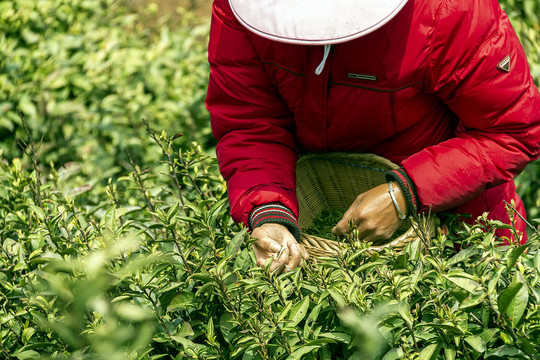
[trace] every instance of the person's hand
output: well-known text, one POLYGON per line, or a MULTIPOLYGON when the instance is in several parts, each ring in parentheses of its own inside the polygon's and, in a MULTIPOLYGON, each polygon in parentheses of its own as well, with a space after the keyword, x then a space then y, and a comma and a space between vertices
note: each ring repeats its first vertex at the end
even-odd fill
POLYGON ((257 258, 257 262, 259 266, 263 266, 269 257, 275 257, 270 267, 271 271, 277 270, 277 272, 288 271, 294 269, 302 264, 303 259, 307 259, 309 256, 303 245, 297 243, 294 237, 284 225, 273 223, 267 223, 255 228, 252 232, 252 236, 258 240, 253 244, 253 249, 257 258))
MULTIPOLYGON (((338 223, 332 230, 333 235, 343 235, 349 231, 349 222, 358 229, 359 238, 363 238, 367 242, 377 242, 389 239, 399 227, 402 221, 398 214, 388 191, 388 184, 385 183, 359 195, 338 223)), ((393 184, 395 198, 402 212, 406 214, 406 200, 398 184, 394 182, 393 184)))

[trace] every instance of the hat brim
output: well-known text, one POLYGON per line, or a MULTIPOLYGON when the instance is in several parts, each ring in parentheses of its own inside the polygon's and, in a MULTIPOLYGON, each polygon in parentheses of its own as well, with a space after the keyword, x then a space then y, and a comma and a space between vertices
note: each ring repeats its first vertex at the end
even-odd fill
POLYGON ((392 19, 406 4, 408 0, 379 0, 375 2, 363 0, 316 1, 310 0, 229 0, 232 11, 241 24, 254 33, 263 37, 280 42, 296 44, 317 45, 335 44, 351 40, 369 34, 382 26, 392 19))

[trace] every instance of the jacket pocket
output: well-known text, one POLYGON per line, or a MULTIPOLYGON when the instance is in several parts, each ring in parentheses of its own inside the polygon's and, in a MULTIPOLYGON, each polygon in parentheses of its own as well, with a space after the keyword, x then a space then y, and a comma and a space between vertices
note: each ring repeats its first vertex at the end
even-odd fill
POLYGON ((393 98, 391 92, 344 85, 336 85, 331 87, 329 94, 328 110, 328 144, 329 150, 357 151, 364 151, 392 137, 395 133, 395 124, 393 112, 393 98))

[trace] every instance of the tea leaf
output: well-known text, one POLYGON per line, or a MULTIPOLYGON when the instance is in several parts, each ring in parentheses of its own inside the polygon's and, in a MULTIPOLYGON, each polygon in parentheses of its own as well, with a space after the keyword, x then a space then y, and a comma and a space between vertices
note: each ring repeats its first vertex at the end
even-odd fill
POLYGON ((30 206, 30 207, 39 219, 43 221, 45 218, 45 212, 40 207, 33 205, 30 206))
POLYGON ((278 317, 278 322, 282 321, 287 316, 293 305, 293 301, 288 301, 281 311, 278 317))
POLYGON ((486 344, 489 344, 497 333, 501 330, 499 329, 489 328, 491 329, 485 329, 479 336, 483 339, 486 344))
POLYGON ((510 271, 514 266, 518 259, 528 247, 528 245, 522 245, 518 247, 513 249, 507 259, 507 270, 510 271))
POLYGON ((399 313, 402 319, 406 322, 408 327, 412 329, 414 320, 410 311, 410 309, 409 304, 405 303, 406 304, 401 304, 398 308, 399 313))
POLYGON ((116 208, 112 205, 107 211, 105 215, 102 220, 102 225, 106 226, 112 233, 116 232, 117 228, 116 220, 117 222, 116 213, 116 208))
POLYGON ((329 293, 332 298, 336 303, 339 309, 345 307, 346 303, 344 297, 335 290, 333 289, 327 289, 326 291, 329 293))
POLYGON ((191 326, 188 322, 184 322, 181 327, 175 335, 178 336, 182 337, 186 337, 193 336, 194 334, 194 332, 191 326))
POLYGON ((512 356, 519 356, 519 358, 524 359, 528 358, 526 354, 522 351, 512 346, 507 345, 503 345, 495 349, 493 349, 486 351, 485 356, 486 359, 493 358, 491 357, 506 359, 512 356))
POLYGON ((238 252, 244 240, 247 231, 247 227, 240 232, 235 235, 230 241, 228 245, 226 246, 225 251, 225 256, 235 256, 238 252))
POLYGON ((171 312, 188 309, 187 308, 192 305, 192 302, 195 296, 196 295, 191 292, 185 291, 181 291, 169 304, 167 307, 167 312, 171 312))
POLYGON ((480 253, 480 249, 479 249, 475 247, 470 247, 462 250, 452 257, 446 262, 447 266, 452 266, 460 262, 461 262, 465 261, 474 256, 480 253))
POLYGON ((185 348, 183 349, 195 348, 195 346, 196 346, 194 342, 190 340, 185 338, 186 337, 178 336, 175 335, 170 337, 172 338, 170 339, 174 340, 180 344, 185 348))
POLYGON ((456 351, 454 348, 446 347, 444 349, 445 356, 445 360, 455 360, 456 358, 456 351))
POLYGON ((221 316, 219 326, 221 333, 223 337, 227 342, 227 343, 232 344, 232 342, 235 336, 236 336, 233 330, 235 327, 234 318, 233 314, 226 312, 221 316))
POLYGON ((308 316, 305 323, 303 332, 303 336, 307 339, 312 331, 313 327, 316 323, 322 304, 317 304, 312 310, 308 316))
POLYGON ((520 272, 516 272, 512 283, 499 296, 498 304, 500 312, 506 314, 510 319, 513 326, 517 324, 521 318, 527 306, 529 297, 528 289, 526 280, 520 272))
POLYGON ((350 335, 344 333, 336 332, 331 332, 329 333, 319 333, 319 337, 330 339, 335 341, 347 344, 349 344, 351 339, 350 335))
POLYGON ((436 356, 442 347, 442 343, 437 343, 439 344, 432 344, 427 346, 423 348, 419 355, 418 359, 421 360, 429 360, 436 357, 436 356))
POLYGON ((178 211, 179 207, 179 203, 174 203, 169 209, 167 215, 167 222, 169 222, 170 223, 173 218, 174 217, 175 217, 178 211))
POLYGON ((448 331, 461 335, 465 334, 464 333, 461 329, 453 325, 448 324, 444 324, 429 322, 425 322, 417 325, 417 327, 426 327, 435 329, 439 329, 448 331))
POLYGON ((295 305, 294 306, 291 310, 289 315, 288 318, 291 322, 287 325, 293 327, 297 325, 299 322, 303 320, 306 315, 309 308, 309 297, 305 297, 304 299, 295 305))
POLYGON ((14 353, 13 356, 20 360, 40 359, 41 357, 41 355, 37 352, 33 350, 25 350, 25 351, 14 353))
POLYGON ((462 301, 461 300, 460 307, 462 309, 466 309, 477 306, 478 305, 482 303, 486 297, 486 293, 482 291, 470 294, 462 301))
POLYGON ((514 306, 509 306, 508 311, 510 317, 512 322, 515 327, 520 320, 527 306, 529 298, 528 288, 526 280, 521 272, 516 272, 514 279, 514 282, 518 282, 523 284, 523 286, 516 295, 515 300, 514 306))
POLYGON ((517 283, 512 283, 504 290, 500 293, 497 302, 500 313, 507 313, 508 311, 512 312, 512 308, 515 307, 515 299, 519 291, 520 291, 524 284, 519 282, 515 282, 517 283))
POLYGON ((400 348, 394 348, 387 352, 382 359, 383 360, 399 360, 403 359, 403 350, 400 348))
POLYGON ((488 293, 492 296, 494 295, 497 285, 504 270, 504 268, 501 268, 493 275, 488 284, 488 293))
POLYGON ((210 342, 214 342, 215 340, 214 326, 213 319, 214 318, 210 317, 207 324, 206 329, 206 333, 207 337, 210 342))
POLYGON ((291 355, 286 358, 286 360, 298 360, 302 359, 303 356, 321 347, 321 345, 317 344, 319 345, 304 345, 299 348, 292 353, 291 355))
POLYGON ((455 272, 450 275, 444 275, 444 277, 459 287, 467 291, 472 294, 480 287, 480 284, 473 280, 470 275, 463 272, 455 272))
POLYGON ((478 336, 469 336, 463 339, 473 348, 480 353, 484 353, 487 349, 485 341, 480 337, 478 336))

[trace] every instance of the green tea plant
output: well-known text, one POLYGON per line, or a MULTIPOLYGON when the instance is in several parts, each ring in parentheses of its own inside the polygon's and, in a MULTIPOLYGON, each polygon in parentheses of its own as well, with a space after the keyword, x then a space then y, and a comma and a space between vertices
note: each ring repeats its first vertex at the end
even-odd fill
POLYGON ((45 165, 52 161, 60 165, 77 160, 97 174, 102 174, 101 182, 130 165, 123 149, 129 149, 134 159, 154 155, 144 161, 159 161, 154 152, 145 150, 153 145, 145 133, 141 118, 152 119, 153 125, 171 133, 182 131, 185 136, 178 141, 187 145, 196 140, 207 148, 213 144, 204 103, 208 74, 206 48, 209 22, 195 19, 186 11, 179 16, 174 31, 157 23, 153 29, 142 27, 140 18, 152 16, 144 8, 138 13, 126 5, 125 1, 103 0, 46 0, 37 2, 32 0, 11 0, 0 2, 0 150, 5 158, 12 159, 22 155, 15 139, 26 137, 16 110, 21 109, 35 142, 44 134, 40 156, 45 165))
MULTIPOLYGON (((355 359, 538 359, 540 352, 540 261, 538 229, 532 230, 526 247, 513 242, 504 246, 494 234, 497 229, 513 227, 481 217, 472 227, 453 219, 429 236, 407 245, 401 253, 389 249, 373 254, 354 232, 343 240, 346 244, 336 257, 309 259, 301 269, 279 275, 256 265, 248 231, 230 220, 225 183, 219 175, 215 158, 207 154, 212 150, 208 117, 203 107, 207 71, 205 50, 208 21, 193 26, 188 14, 183 14, 176 29, 144 29, 137 14, 122 2, 105 0, 44 1, 17 0, 0 2, 0 150, 0 359, 355 359)), ((533 71, 538 68, 537 2, 507 1, 503 3, 524 43, 533 71)), ((538 210, 537 164, 531 165, 519 180, 533 219, 538 210)))
POLYGON ((223 180, 216 175, 215 159, 203 154, 199 145, 183 150, 174 145, 178 137, 154 133, 147 123, 148 135, 162 152, 163 163, 147 169, 131 158, 132 171, 108 183, 106 191, 98 193, 80 185, 85 176, 75 164, 42 172, 38 198, 35 171, 24 169, 20 160, 2 161, 0 168, 1 225, 0 285, 0 353, 8 359, 68 358, 95 359, 156 359, 160 358, 273 359, 535 359, 540 351, 539 332, 540 259, 538 233, 533 235, 526 246, 515 244, 501 246, 493 231, 507 225, 481 217, 476 225, 448 224, 450 232, 439 230, 434 237, 413 242, 400 253, 389 250, 373 254, 354 232, 343 242, 347 244, 336 257, 315 259, 305 263, 302 269, 279 275, 257 266, 246 230, 231 222, 223 180), (453 244, 459 242, 462 250, 456 251, 453 244))
POLYGON ((346 210, 346 209, 337 210, 331 209, 324 209, 318 216, 314 218, 312 223, 310 226, 303 230, 304 233, 312 235, 312 234, 316 234, 322 238, 334 240, 335 239, 332 233, 332 229, 341 219, 346 210))
POLYGON ((10 164, 3 160, 1 165, 2 197, 0 237, 3 251, 0 257, 0 282, 2 286, 0 348, 3 357, 25 359, 49 356, 59 358, 75 356, 81 358, 125 359, 149 350, 148 345, 153 338, 159 353, 172 351, 179 344, 172 339, 191 329, 195 325, 175 316, 176 309, 182 309, 182 298, 194 285, 188 278, 205 266, 209 257, 215 257, 226 235, 234 231, 226 211, 222 179, 211 174, 216 173, 214 160, 201 153, 200 147, 178 153, 171 164, 170 139, 151 134, 160 144, 169 143, 164 167, 157 166, 154 173, 143 171, 133 162, 133 172, 113 182, 96 199, 86 186, 83 191, 78 190, 80 167, 74 164, 51 171, 41 180, 44 186, 37 188, 34 173, 24 171, 18 158, 10 164), (216 229, 216 217, 227 223, 222 230, 216 229), (176 177, 176 187, 168 187, 170 176, 176 177), (124 193, 120 194, 116 183, 123 184, 124 193), (179 212, 191 221, 181 221, 179 212), (171 170, 166 176, 159 172, 171 170), (202 227, 191 227, 193 222, 202 227))

